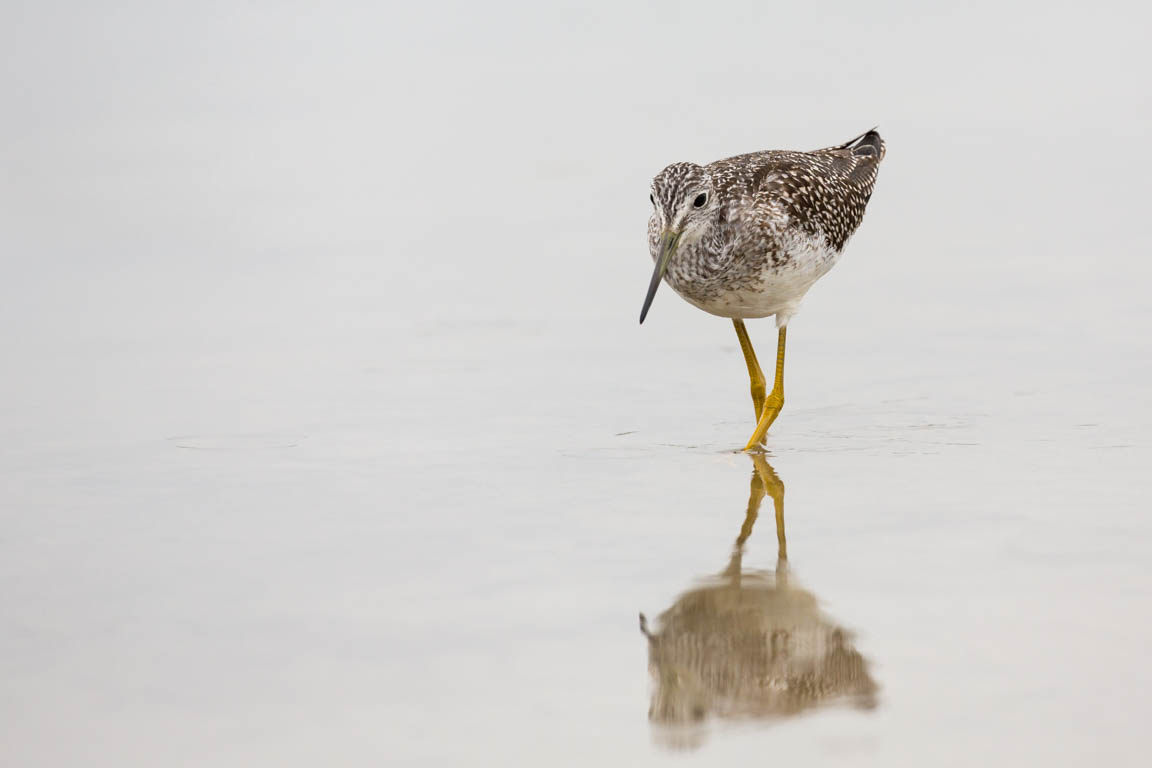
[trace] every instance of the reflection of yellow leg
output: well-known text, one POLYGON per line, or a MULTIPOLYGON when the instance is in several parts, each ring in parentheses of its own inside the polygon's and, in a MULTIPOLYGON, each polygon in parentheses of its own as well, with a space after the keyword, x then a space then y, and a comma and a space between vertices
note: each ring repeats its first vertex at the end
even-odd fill
POLYGON ((742 320, 733 318, 733 324, 737 333, 742 351, 744 355, 751 383, 751 394, 754 405, 755 417, 758 421, 761 415, 765 398, 766 386, 766 381, 759 365, 753 348, 742 320))
POLYGON ((757 470, 752 475, 750 491, 745 519, 736 542, 737 548, 742 547, 751 534, 758 515, 759 509, 766 492, 764 480, 762 474, 757 470))
POLYGON ((744 450, 751 450, 762 442, 767 431, 778 415, 784 403, 783 386, 784 361, 786 337, 786 327, 779 329, 777 356, 776 374, 773 389, 765 398, 763 408, 760 414, 758 423, 744 450))
POLYGON ((732 585, 738 588, 742 577, 742 559, 745 543, 752 533, 754 525, 758 517, 760 507, 766 494, 766 488, 762 473, 757 470, 752 473, 749 496, 745 518, 734 547, 730 561, 725 573, 732 581, 732 585))
POLYGON ((784 485, 762 454, 754 454, 752 458, 756 467, 756 474, 760 477, 766 493, 773 498, 776 522, 778 545, 778 560, 787 561, 787 547, 784 523, 784 485))
POLYGON ((763 500, 766 495, 772 497, 775 515, 778 545, 777 576, 782 579, 787 579, 787 550, 784 526, 784 485, 764 456, 759 454, 751 454, 755 468, 752 477, 746 516, 735 544, 730 562, 725 574, 731 578, 734 586, 739 587, 742 575, 742 558, 745 543, 751 535, 763 500))

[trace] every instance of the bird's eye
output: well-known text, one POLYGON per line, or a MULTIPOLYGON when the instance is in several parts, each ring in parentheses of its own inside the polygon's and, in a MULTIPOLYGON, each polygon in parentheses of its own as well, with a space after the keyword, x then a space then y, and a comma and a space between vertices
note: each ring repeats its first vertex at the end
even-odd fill
POLYGON ((650 200, 653 205, 655 205, 655 201, 654 196, 653 194, 650 194, 650 200))
POLYGON ((701 208, 706 204, 707 200, 707 193, 702 193, 697 196, 693 202, 693 206, 696 208, 701 208))

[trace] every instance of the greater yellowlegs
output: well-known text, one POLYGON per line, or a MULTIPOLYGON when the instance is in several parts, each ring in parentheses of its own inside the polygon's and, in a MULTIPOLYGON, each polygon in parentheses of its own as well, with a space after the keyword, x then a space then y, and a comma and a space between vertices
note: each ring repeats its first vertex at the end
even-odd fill
POLYGON ((809 288, 835 265, 847 241, 862 221, 886 147, 879 134, 874 129, 844 144, 814 151, 766 151, 732 157, 703 166, 685 162, 670 164, 654 178, 651 189, 653 209, 648 228, 650 251, 656 264, 640 316, 643 323, 662 278, 686 301, 711 314, 732 319, 748 367, 757 425, 744 450, 758 446, 783 406, 783 371, 787 324, 809 288), (776 372, 773 389, 766 394, 766 384, 743 320, 775 316, 778 335, 776 372))

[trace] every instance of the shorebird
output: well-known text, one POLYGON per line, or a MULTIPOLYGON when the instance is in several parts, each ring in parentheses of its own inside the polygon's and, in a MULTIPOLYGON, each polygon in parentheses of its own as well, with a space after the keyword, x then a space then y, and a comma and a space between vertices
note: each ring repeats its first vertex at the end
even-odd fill
POLYGON ((809 288, 835 265, 846 243, 862 221, 886 147, 876 130, 871 130, 844 144, 814 151, 764 151, 723 159, 704 166, 688 162, 670 164, 653 179, 650 197, 653 207, 648 230, 649 247, 655 267, 639 319, 643 323, 662 279, 691 304, 711 314, 732 319, 749 372, 757 425, 743 450, 750 450, 761 444, 784 404, 783 375, 787 325, 809 288), (775 316, 778 333, 776 371, 773 389, 769 393, 743 320, 775 316))

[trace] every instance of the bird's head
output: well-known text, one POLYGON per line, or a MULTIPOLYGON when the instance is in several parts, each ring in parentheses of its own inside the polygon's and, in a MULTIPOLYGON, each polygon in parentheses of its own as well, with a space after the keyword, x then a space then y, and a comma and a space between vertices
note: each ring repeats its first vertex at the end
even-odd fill
POLYGON ((693 163, 681 162, 667 166, 653 179, 650 196, 654 208, 649 224, 650 231, 658 233, 659 247, 654 271, 640 317, 640 323, 644 321, 657 289, 672 258, 680 245, 699 239, 715 216, 715 199, 711 180, 703 167, 693 163))

